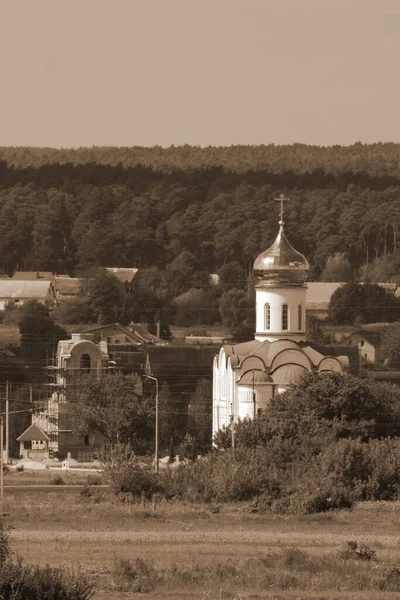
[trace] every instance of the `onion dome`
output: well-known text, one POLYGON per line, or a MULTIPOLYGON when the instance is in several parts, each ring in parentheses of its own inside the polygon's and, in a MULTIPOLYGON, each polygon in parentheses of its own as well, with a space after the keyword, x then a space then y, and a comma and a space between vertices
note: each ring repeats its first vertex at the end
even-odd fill
POLYGON ((284 223, 283 218, 283 203, 284 197, 280 195, 281 205, 281 217, 279 223, 280 227, 279 232, 275 240, 271 246, 257 257, 254 263, 253 270, 254 274, 257 279, 270 284, 300 284, 304 283, 307 277, 309 269, 309 264, 306 258, 292 247, 285 235, 283 227, 284 223))

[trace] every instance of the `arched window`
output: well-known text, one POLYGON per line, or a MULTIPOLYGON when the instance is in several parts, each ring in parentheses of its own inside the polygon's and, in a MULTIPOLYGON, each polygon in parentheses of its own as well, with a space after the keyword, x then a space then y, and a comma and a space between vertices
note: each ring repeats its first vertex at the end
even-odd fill
POLYGON ((265 330, 270 330, 271 321, 270 318, 271 314, 270 305, 271 304, 267 303, 264 306, 264 326, 265 330))
POLYGON ((287 304, 283 304, 282 307, 282 330, 284 331, 288 330, 288 306, 287 304))
POLYGON ((302 306, 300 303, 298 306, 298 330, 301 331, 302 329, 302 306))
POLYGON ((90 373, 91 369, 91 359, 89 354, 82 354, 80 360, 80 370, 81 374, 85 374, 90 373))

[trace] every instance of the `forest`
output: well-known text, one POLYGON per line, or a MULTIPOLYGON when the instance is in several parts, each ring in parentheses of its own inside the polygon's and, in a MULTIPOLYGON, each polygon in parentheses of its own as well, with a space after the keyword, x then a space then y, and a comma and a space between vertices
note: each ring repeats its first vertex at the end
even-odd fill
POLYGON ((206 288, 207 274, 218 273, 232 263, 231 276, 236 277, 236 287, 245 288, 254 258, 271 244, 277 233, 279 205, 274 198, 281 193, 288 197, 285 216, 285 229, 293 246, 306 255, 311 265, 310 280, 338 280, 394 281, 400 265, 400 145, 391 143, 368 145, 357 143, 351 146, 317 147, 298 144, 287 146, 176 147, 130 148, 99 147, 70 149, 0 147, 0 268, 10 275, 16 270, 38 270, 75 275, 99 266, 151 268, 156 269, 168 296, 173 298, 193 288, 206 288), (192 275, 185 276, 186 266, 192 275))

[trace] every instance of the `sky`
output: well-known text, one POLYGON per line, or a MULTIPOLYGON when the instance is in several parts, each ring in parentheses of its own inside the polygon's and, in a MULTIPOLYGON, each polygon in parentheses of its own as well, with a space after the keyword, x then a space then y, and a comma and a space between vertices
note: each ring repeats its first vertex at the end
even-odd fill
POLYGON ((70 147, 101 145, 130 146, 176 145, 289 144, 296 142, 321 145, 384 142, 400 142, 400 0, 0 0, 0 146, 37 146, 70 147))

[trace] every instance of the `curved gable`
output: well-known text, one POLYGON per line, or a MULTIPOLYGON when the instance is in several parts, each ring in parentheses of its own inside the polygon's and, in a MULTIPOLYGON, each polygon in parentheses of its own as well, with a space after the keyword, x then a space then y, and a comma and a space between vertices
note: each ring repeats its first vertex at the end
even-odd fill
POLYGON ((318 372, 325 372, 323 371, 337 372, 339 373, 343 372, 343 368, 341 363, 339 359, 335 357, 331 356, 326 356, 328 357, 325 357, 319 362, 318 367, 318 372))
POLYGON ((284 349, 277 353, 273 360, 271 364, 271 370, 275 370, 279 367, 288 364, 295 364, 300 366, 310 371, 312 370, 312 365, 310 360, 308 356, 299 348, 294 348, 292 347, 288 349, 284 349))

